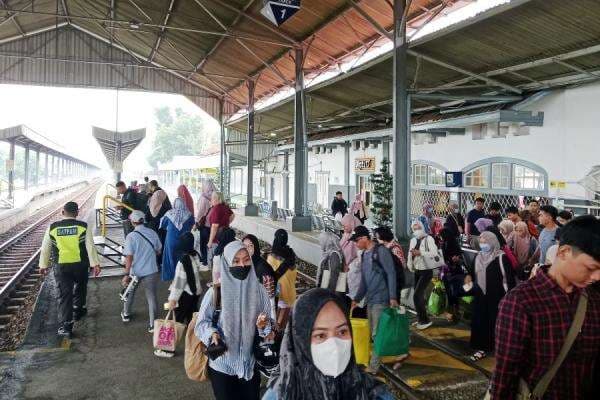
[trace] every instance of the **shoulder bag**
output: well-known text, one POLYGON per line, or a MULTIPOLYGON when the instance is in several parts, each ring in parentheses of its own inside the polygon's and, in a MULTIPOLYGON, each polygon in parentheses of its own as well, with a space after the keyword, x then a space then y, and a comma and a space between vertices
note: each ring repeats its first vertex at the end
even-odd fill
MULTIPOLYGON (((424 262, 428 269, 434 270, 440 268, 445 265, 445 263, 442 250, 438 248, 437 254, 431 255, 422 255, 424 262)), ((425 245, 425 249, 428 254, 430 252, 428 243, 431 236, 427 236, 424 241, 425 245)), ((419 248, 420 251, 420 245, 419 248)))
MULTIPOLYGON (((542 377, 531 392, 526 381, 521 377, 519 381, 518 392, 515 398, 517 400, 541 400, 570 350, 582 327, 587 309, 588 298, 587 293, 583 291, 580 296, 576 312, 574 318, 558 356, 549 369, 542 377)), ((491 400, 491 395, 489 389, 483 400, 491 400)))

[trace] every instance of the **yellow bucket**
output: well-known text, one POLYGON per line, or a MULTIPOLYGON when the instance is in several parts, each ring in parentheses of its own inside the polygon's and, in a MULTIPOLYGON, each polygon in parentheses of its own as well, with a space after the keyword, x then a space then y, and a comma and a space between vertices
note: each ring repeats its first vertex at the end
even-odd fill
POLYGON ((371 345, 370 330, 368 319, 360 318, 350 318, 353 336, 353 346, 356 363, 368 366, 370 358, 370 349, 371 345))

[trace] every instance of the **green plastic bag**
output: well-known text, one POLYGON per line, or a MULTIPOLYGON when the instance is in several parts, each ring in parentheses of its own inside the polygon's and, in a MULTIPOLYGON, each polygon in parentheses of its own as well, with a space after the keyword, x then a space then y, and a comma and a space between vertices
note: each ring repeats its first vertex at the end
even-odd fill
POLYGON ((467 304, 471 304, 473 302, 474 298, 473 296, 464 296, 463 298, 462 296, 462 301, 467 304))
POLYGON ((434 281, 434 286, 429 298, 428 303, 428 312, 432 315, 439 315, 443 313, 445 309, 446 304, 446 299, 445 290, 443 284, 440 280, 434 281))
POLYGON ((376 355, 380 357, 385 356, 396 356, 408 354, 409 346, 409 319, 403 308, 386 308, 380 317, 375 337, 373 350, 376 355))

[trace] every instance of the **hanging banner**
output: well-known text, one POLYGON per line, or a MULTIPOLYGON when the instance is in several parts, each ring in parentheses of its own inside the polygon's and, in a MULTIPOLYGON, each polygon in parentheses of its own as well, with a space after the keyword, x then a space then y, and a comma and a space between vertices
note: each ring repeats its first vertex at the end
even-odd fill
POLYGON ((276 26, 280 26, 300 10, 300 0, 263 0, 263 7, 261 10, 261 14, 276 26))
POLYGON ((355 172, 374 172, 376 171, 375 162, 375 157, 364 157, 360 158, 356 158, 355 161, 355 172))

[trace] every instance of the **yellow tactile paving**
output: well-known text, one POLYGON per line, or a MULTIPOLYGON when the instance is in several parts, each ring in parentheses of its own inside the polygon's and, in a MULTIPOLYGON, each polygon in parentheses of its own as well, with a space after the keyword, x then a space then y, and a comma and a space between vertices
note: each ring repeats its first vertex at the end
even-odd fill
POLYGON ((446 340, 453 339, 468 340, 470 337, 470 331, 465 329, 442 327, 432 327, 425 330, 417 332, 419 335, 424 336, 430 339, 437 340, 446 340))
POLYGON ((437 367, 462 370, 465 371, 475 371, 475 369, 456 359, 438 350, 415 347, 410 348, 410 357, 403 363, 408 364, 437 367))

